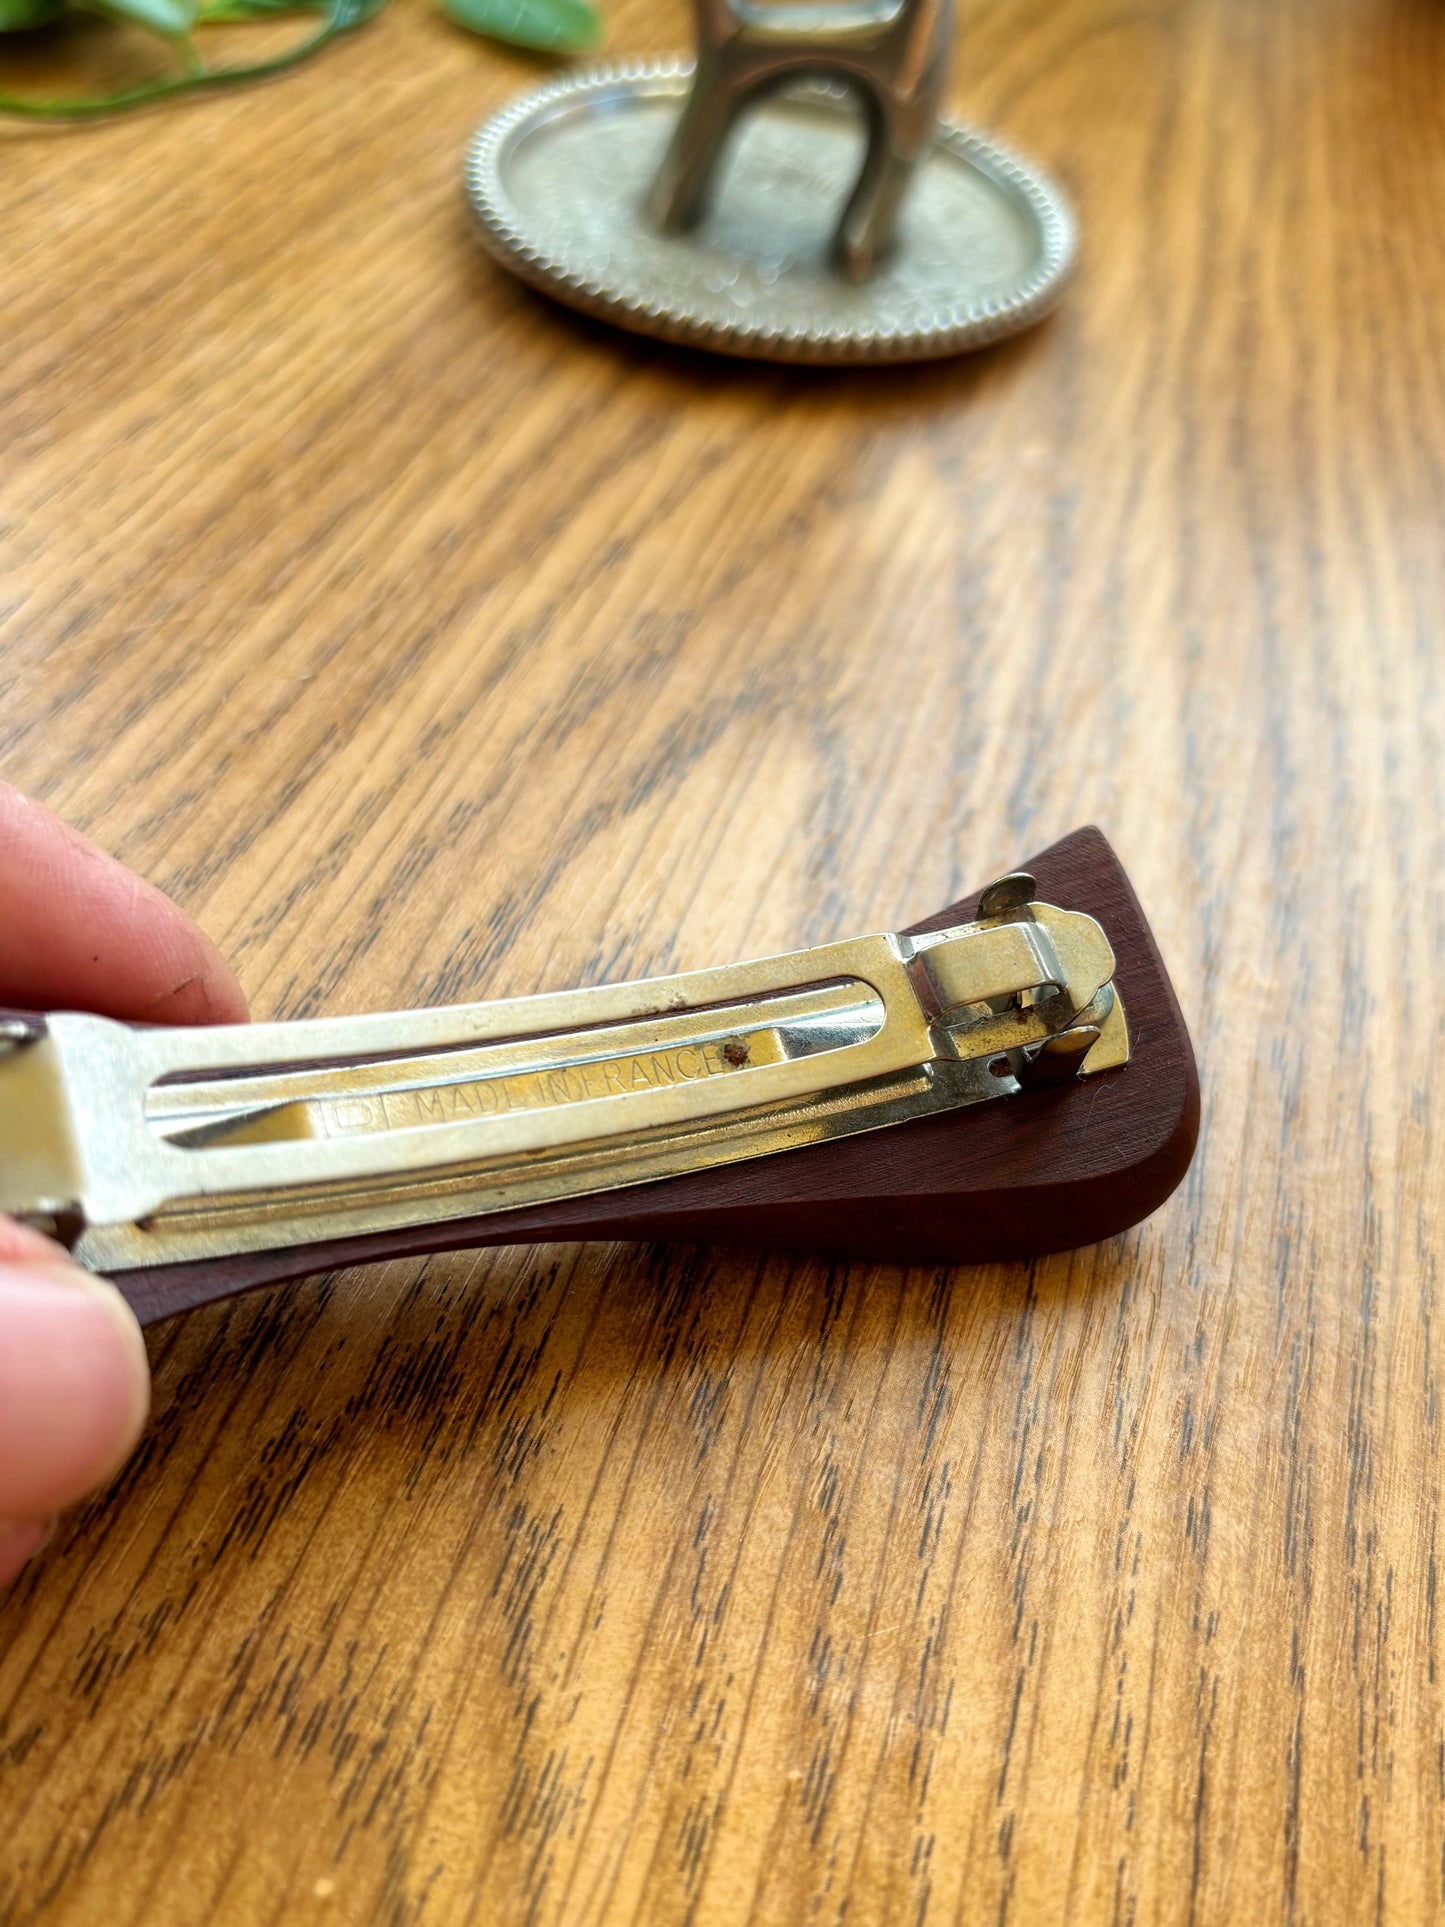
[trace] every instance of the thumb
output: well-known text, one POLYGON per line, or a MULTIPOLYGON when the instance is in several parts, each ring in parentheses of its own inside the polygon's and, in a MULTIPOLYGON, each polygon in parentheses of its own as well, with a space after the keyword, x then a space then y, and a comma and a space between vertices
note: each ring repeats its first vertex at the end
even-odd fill
POLYGON ((8 1221, 0 1220, 0 1586, 9 1582, 43 1541, 52 1514, 107 1480, 137 1441, 149 1407, 149 1381, 146 1351, 136 1319, 115 1287, 75 1266, 57 1244, 8 1221))

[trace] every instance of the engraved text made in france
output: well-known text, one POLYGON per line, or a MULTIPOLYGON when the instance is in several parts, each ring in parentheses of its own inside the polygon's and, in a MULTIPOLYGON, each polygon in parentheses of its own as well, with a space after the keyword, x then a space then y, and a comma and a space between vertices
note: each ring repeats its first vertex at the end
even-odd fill
POLYGON ((424 1127, 664 1088, 733 1072, 745 1066, 780 1061, 783 1055, 772 1032, 757 1032, 742 1038, 729 1038, 615 1058, 594 1060, 541 1070, 447 1084, 328 1099, 313 1105, 313 1117, 327 1136, 424 1127))

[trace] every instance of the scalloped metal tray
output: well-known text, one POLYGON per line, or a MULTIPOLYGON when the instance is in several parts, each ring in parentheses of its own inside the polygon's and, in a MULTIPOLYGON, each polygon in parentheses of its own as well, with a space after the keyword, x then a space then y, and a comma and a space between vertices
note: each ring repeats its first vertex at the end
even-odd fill
POLYGON ((1067 202, 1048 179, 973 130, 943 121, 902 212, 899 243, 866 283, 854 285, 833 270, 829 257, 830 237, 861 160, 863 132, 856 106, 842 89, 815 84, 767 97, 742 122, 722 172, 712 209, 695 231, 676 237, 656 231, 645 213, 646 194, 690 85, 691 67, 677 64, 614 67, 564 79, 520 98, 481 125, 467 153, 466 186, 486 246, 509 271, 568 305, 637 332, 732 355, 807 363, 897 362, 946 356, 1000 339, 1039 321, 1059 297, 1073 262, 1075 230, 1067 202))

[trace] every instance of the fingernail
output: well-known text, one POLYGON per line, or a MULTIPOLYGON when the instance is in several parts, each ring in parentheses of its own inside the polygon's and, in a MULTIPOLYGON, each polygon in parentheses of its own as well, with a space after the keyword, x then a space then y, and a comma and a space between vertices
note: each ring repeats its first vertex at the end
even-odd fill
POLYGON ((143 1340, 133 1314, 113 1286, 61 1261, 47 1266, 0 1264, 0 1519, 26 1520, 50 1514, 106 1481, 128 1454, 143 1426, 149 1403, 148 1365, 143 1340))
POLYGON ((43 1520, 14 1522, 0 1521, 0 1586, 5 1586, 15 1579, 26 1564, 38 1554, 53 1536, 54 1520, 43 1520))

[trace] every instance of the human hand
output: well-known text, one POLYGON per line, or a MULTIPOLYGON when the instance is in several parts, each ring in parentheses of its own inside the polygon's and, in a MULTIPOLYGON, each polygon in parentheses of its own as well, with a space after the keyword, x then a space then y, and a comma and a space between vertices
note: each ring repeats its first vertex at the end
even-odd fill
MULTIPOLYGON (((43 1542, 56 1512, 107 1480, 129 1454, 144 1424, 149 1402, 148 1358, 137 1322, 116 1287, 79 1269, 57 1243, 0 1217, 0 1586, 9 1583, 43 1542)), ((37 1010, 76 1009, 152 1024, 244 1022, 248 1011, 238 983, 212 944, 169 900, 41 807, 0 782, 0 1006, 37 1010)))

